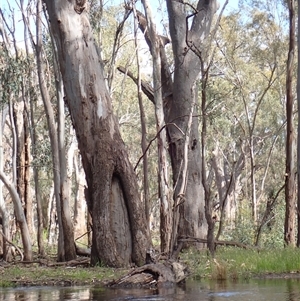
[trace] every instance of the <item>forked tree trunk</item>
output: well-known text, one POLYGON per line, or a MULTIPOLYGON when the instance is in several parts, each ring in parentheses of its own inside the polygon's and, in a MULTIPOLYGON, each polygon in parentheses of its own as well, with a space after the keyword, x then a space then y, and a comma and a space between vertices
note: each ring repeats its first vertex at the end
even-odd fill
MULTIPOLYGON (((193 89, 195 85, 201 69, 200 60, 201 55, 203 60, 207 51, 207 39, 210 29, 212 18, 216 10, 216 1, 199 1, 195 10, 188 21, 185 4, 178 1, 167 0, 167 5, 174 60, 174 77, 172 101, 168 103, 168 109, 167 122, 170 123, 174 122, 177 127, 168 127, 168 133, 170 136, 170 150, 173 173, 173 180, 177 185, 174 192, 174 199, 178 198, 178 192, 185 178, 181 168, 184 157, 184 148, 186 141, 186 135, 189 135, 188 170, 187 174, 185 194, 182 202, 178 207, 178 224, 173 230, 178 231, 177 236, 191 236, 201 238, 205 237, 207 232, 207 223, 205 218, 204 209, 205 205, 204 198, 204 192, 202 184, 201 149, 199 135, 199 127, 198 118, 194 117, 192 121, 190 132, 187 132, 188 126, 188 122, 192 105, 197 105, 197 101, 193 89), (190 29, 186 26, 192 21, 190 29), (184 133, 178 132, 178 127, 184 133)), ((176 237, 173 243, 176 244, 176 237)))
POLYGON ((45 0, 50 20, 51 27, 58 49, 59 61, 64 83, 67 103, 76 133, 88 187, 88 207, 93 219, 93 231, 91 263, 96 264, 98 263, 116 267, 127 266, 133 262, 139 265, 145 262, 146 252, 149 242, 149 236, 146 224, 144 205, 139 199, 136 177, 127 155, 124 143, 121 138, 117 121, 112 111, 111 100, 105 82, 101 60, 94 42, 86 10, 86 1, 64 0, 45 0))
MULTIPOLYGON (((192 15, 193 21, 191 29, 187 29, 187 19, 185 3, 171 0, 167 2, 174 61, 174 71, 172 75, 164 47, 169 41, 166 37, 157 36, 156 41, 160 40, 161 77, 162 93, 164 97, 164 116, 167 127, 167 132, 169 143, 169 152, 172 166, 174 190, 174 223, 172 231, 171 253, 173 247, 176 246, 178 236, 191 236, 201 238, 205 237, 207 232, 207 223, 205 217, 204 193, 201 178, 201 160, 200 143, 197 117, 192 118, 191 127, 189 123, 191 113, 196 113, 193 107, 197 105, 194 88, 198 76, 200 72, 200 58, 190 49, 191 45, 187 45, 188 41, 200 49, 205 50, 203 46, 210 30, 211 21, 216 8, 215 0, 207 2, 199 1, 197 8, 198 13, 192 15), (183 167, 187 163, 185 172, 183 167), (186 159, 186 147, 188 150, 186 159)), ((151 50, 153 47, 144 16, 138 11, 139 25, 151 50)), ((153 92, 144 86, 144 93, 153 101, 153 92)))

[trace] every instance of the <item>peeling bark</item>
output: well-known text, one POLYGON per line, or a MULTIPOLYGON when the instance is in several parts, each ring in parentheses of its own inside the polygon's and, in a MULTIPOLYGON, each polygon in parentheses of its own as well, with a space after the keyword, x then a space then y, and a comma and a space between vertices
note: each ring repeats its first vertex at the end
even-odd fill
POLYGON ((65 88, 66 102, 69 109, 77 137, 88 187, 87 196, 88 208, 92 216, 93 228, 91 259, 92 266, 98 263, 116 267, 127 266, 133 262, 139 265, 145 263, 146 252, 149 242, 149 234, 147 230, 144 205, 139 198, 136 178, 120 135, 117 121, 112 111, 111 100, 105 84, 101 59, 95 46, 88 18, 88 14, 85 9, 80 13, 74 9, 75 1, 46 0, 47 8, 50 19, 51 28, 58 48, 59 61, 65 88))

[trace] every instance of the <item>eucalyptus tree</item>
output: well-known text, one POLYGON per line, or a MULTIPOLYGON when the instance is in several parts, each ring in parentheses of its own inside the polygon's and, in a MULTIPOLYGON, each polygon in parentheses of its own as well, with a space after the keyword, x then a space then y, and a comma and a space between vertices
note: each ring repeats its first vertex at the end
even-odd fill
MULTIPOLYGON (((300 209, 299 211, 300 205, 300 188, 299 190, 300 184, 300 121, 299 123, 300 117, 300 68, 299 64, 300 58, 300 39, 298 39, 297 42, 297 57, 298 61, 297 78, 297 99, 298 117, 297 138, 297 188, 298 186, 297 193, 297 209, 298 207, 297 214, 297 246, 299 249, 300 245, 300 209)), ((300 36, 300 6, 298 3, 298 11, 297 9, 298 16, 297 20, 298 22, 297 35, 300 36)))
POLYGON ((286 169, 285 178, 285 214, 284 237, 285 244, 291 245, 295 245, 295 230, 296 208, 296 177, 295 148, 295 140, 294 115, 293 111, 294 103, 294 92, 295 88, 293 83, 293 79, 295 75, 294 66, 295 44, 296 11, 295 6, 295 1, 286 0, 282 1, 269 1, 271 0, 261 1, 246 0, 241 2, 247 4, 250 6, 266 12, 278 21, 284 18, 285 25, 285 29, 289 31, 289 38, 287 42, 289 49, 287 51, 286 78, 285 94, 286 132, 286 145, 285 150, 286 158, 285 171, 286 169))
MULTIPOLYGON (((172 253, 177 246, 179 237, 186 236, 201 238, 206 237, 207 229, 202 181, 200 142, 198 128, 198 118, 195 118, 197 103, 197 79, 201 70, 201 57, 196 52, 197 50, 206 52, 208 48, 207 37, 210 31, 211 22, 217 7, 215 1, 199 2, 194 8, 192 4, 172 1, 167 1, 170 34, 172 43, 174 66, 169 65, 165 47, 170 42, 168 38, 160 35, 152 29, 148 32, 147 25, 150 21, 146 10, 146 18, 138 11, 139 26, 144 34, 154 60, 160 63, 153 66, 157 68, 160 64, 160 75, 155 71, 157 76, 161 82, 161 90, 153 89, 147 85, 143 85, 143 90, 146 95, 155 102, 154 92, 163 97, 164 122, 166 126, 168 141, 168 148, 172 166, 173 188, 173 199, 166 198, 167 202, 162 199, 161 203, 163 219, 167 221, 173 220, 172 225, 168 222, 162 224, 161 232, 172 233, 172 238, 162 235, 162 251, 172 253)), ((159 131, 163 130, 164 126, 161 122, 159 131)))
POLYGON ((118 124, 112 110, 111 99, 106 86, 103 71, 103 63, 93 38, 88 16, 86 1, 51 1, 45 0, 49 16, 51 28, 57 45, 59 61, 65 88, 66 101, 76 133, 88 187, 86 193, 88 208, 92 216, 93 228, 91 263, 95 264, 100 263, 112 266, 127 266, 133 262, 139 265, 145 263, 146 250, 149 243, 149 234, 147 230, 144 205, 139 199, 136 178, 133 168, 129 161, 125 146, 121 138, 118 124))
MULTIPOLYGON (((11 48, 10 41, 4 37, 3 43, 1 46, 2 57, 1 64, 1 106, 1 141, 3 138, 4 121, 6 117, 5 110, 5 106, 9 107, 10 125, 12 140, 12 148, 11 152, 12 156, 11 167, 11 179, 4 173, 3 166, 3 150, 1 150, 1 160, 0 179, 7 189, 12 199, 16 220, 16 224, 19 226, 25 255, 21 254, 22 260, 31 261, 33 255, 30 235, 27 220, 22 205, 22 195, 20 195, 21 190, 18 191, 17 184, 16 156, 18 142, 15 127, 15 121, 13 117, 13 101, 17 101, 21 92, 21 88, 19 84, 23 75, 24 69, 26 62, 17 47, 14 33, 14 25, 12 30, 9 26, 2 11, 0 11, 2 20, 5 20, 6 27, 12 36, 13 44, 13 48, 11 48)), ((2 218, 3 218, 4 231, 3 238, 10 243, 7 226, 7 213, 2 198, 1 203, 1 211, 3 214, 2 218)), ((4 30, 2 27, 2 36, 5 37, 4 30)), ((4 250, 4 253, 7 259, 7 250, 4 250)), ((12 21, 13 25, 15 21, 13 17, 12 21)), ((2 188, 0 193, 3 193, 2 188)), ((3 140, 1 144, 3 147, 3 140)))
MULTIPOLYGON (((247 18, 243 19, 239 13, 233 13, 223 18, 221 23, 222 29, 218 31, 215 41, 217 48, 213 64, 210 71, 212 79, 209 86, 210 101, 207 112, 210 116, 209 137, 209 153, 211 157, 211 167, 215 174, 214 185, 219 197, 218 205, 222 209, 224 200, 229 201, 231 185, 235 180, 235 187, 233 191, 232 205, 238 210, 238 206, 250 206, 252 213, 253 229, 266 222, 263 212, 268 200, 268 195, 275 195, 280 192, 284 175, 282 172, 283 162, 281 153, 284 147, 284 140, 283 131, 285 124, 284 101, 285 96, 284 85, 285 59, 283 55, 286 49, 284 29, 274 19, 270 19, 267 13, 254 9, 248 12, 247 18)), ((250 237, 249 242, 253 242, 250 237)))
POLYGON ((293 71, 296 42, 296 21, 295 0, 287 0, 289 15, 289 46, 287 62, 286 89, 286 114, 287 118, 286 139, 286 176, 285 181, 286 185, 285 187, 286 209, 284 236, 285 243, 288 245, 295 245, 295 241, 296 237, 295 233, 296 211, 296 173, 295 150, 295 131, 293 118, 294 102, 293 81, 294 73, 293 71))

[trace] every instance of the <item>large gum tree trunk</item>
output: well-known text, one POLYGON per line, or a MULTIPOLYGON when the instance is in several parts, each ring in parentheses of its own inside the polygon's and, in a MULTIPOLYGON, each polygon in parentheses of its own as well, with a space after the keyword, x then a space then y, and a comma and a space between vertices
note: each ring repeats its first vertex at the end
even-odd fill
POLYGON ((177 1, 167 0, 167 7, 169 18, 170 34, 172 41, 172 45, 174 60, 174 70, 173 95, 166 118, 168 123, 175 123, 178 127, 168 127, 168 133, 170 137, 170 150, 174 183, 177 183, 174 193, 175 207, 179 211, 175 210, 174 239, 173 243, 176 247, 176 237, 185 236, 189 236, 201 238, 205 237, 207 233, 207 223, 204 212, 205 212, 204 191, 202 183, 201 150, 201 145, 199 135, 199 123, 197 117, 193 117, 190 130, 188 124, 190 113, 197 116, 197 110, 192 111, 192 106, 197 106, 197 91, 196 87, 198 78, 201 70, 201 60, 205 60, 206 47, 208 35, 210 31, 212 17, 216 10, 216 1, 198 1, 197 7, 195 6, 193 14, 188 16, 187 12, 191 6, 185 3, 177 1), (182 164, 185 155, 184 150, 186 141, 188 144, 188 159, 187 172, 185 175, 182 170, 182 164), (182 185, 186 185, 184 196, 179 195, 182 185), (192 23, 190 29, 187 28, 188 21, 192 23), (181 129, 182 133, 177 129, 181 129))
POLYGON ((111 100, 105 84, 102 63, 98 54, 91 31, 86 8, 86 1, 45 0, 52 30, 58 49, 59 61, 65 88, 66 100, 77 136, 88 187, 88 206, 93 222, 93 230, 91 264, 99 263, 116 267, 127 266, 133 262, 139 265, 145 263, 146 250, 149 243, 149 236, 146 224, 144 205, 139 198, 136 177, 127 155, 124 144, 121 138, 118 125, 112 111, 111 100))
MULTIPOLYGON (((174 190, 174 203, 173 230, 165 229, 172 233, 170 251, 176 248, 178 237, 187 236, 202 238, 206 237, 208 228, 205 216, 205 210, 204 191, 202 183, 201 148, 199 133, 199 124, 197 114, 197 92, 196 85, 201 69, 201 59, 195 52, 195 47, 199 50, 208 50, 204 48, 210 30, 212 18, 216 10, 216 1, 199 1, 195 9, 195 13, 191 15, 189 21, 193 20, 190 31, 186 26, 188 17, 187 12, 192 6, 184 2, 168 0, 167 4, 174 61, 174 73, 171 72, 164 46, 169 43, 168 39, 159 35, 155 38, 161 41, 160 48, 162 91, 164 99, 164 114, 169 144, 169 152, 172 166, 174 190)), ((141 12, 137 12, 140 27, 151 50, 153 46, 147 26, 146 18, 141 12)), ((154 101, 152 92, 144 87, 147 96, 154 101)))

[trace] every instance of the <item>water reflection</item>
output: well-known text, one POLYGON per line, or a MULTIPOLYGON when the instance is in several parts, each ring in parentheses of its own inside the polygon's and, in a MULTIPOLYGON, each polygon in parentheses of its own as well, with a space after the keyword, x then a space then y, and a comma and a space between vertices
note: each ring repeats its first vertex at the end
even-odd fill
POLYGON ((286 281, 287 285, 287 296, 288 296, 287 300, 290 301, 299 301, 300 299, 300 280, 297 281, 299 282, 288 280, 290 281, 286 281))
POLYGON ((194 281, 188 281, 184 286, 167 288, 155 290, 145 289, 106 289, 99 287, 26 287, 10 289, 0 289, 0 301, 35 301, 74 300, 92 301, 96 300, 107 301, 135 300, 144 301, 167 301, 171 300, 180 301, 182 300, 191 301, 248 301, 274 300, 279 301, 300 301, 300 279, 275 279, 271 280, 267 279, 265 280, 254 280, 234 282, 226 281, 208 281, 204 282, 194 281))

